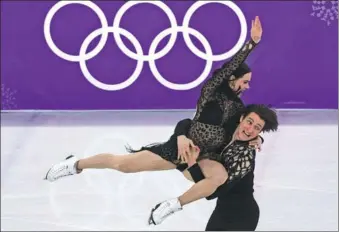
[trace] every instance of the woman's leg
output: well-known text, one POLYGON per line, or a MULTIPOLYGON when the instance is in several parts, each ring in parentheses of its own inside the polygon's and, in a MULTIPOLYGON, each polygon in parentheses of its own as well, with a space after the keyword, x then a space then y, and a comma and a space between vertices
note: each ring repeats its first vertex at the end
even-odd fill
POLYGON ((146 171, 151 171, 166 170, 175 169, 176 165, 162 158, 158 155, 152 152, 147 150, 143 150, 132 154, 122 155, 117 155, 105 153, 96 155, 86 158, 78 160, 74 157, 69 157, 65 160, 55 165, 50 169, 46 175, 46 179, 52 182, 62 177, 76 174, 80 172, 85 169, 111 169, 126 173, 132 173, 146 171))
MULTIPOLYGON (((156 205, 152 210, 149 220, 149 224, 160 224, 164 220, 170 215, 182 209, 182 205, 183 206, 192 202, 209 196, 215 192, 218 187, 224 183, 227 179, 228 175, 225 169, 221 163, 214 161, 205 159, 198 162, 200 166, 205 177, 204 179, 194 184, 191 188, 178 198, 168 200, 156 205)), ((191 176, 186 169, 183 173, 188 180, 192 180, 191 176)))
MULTIPOLYGON (((205 178, 192 186, 189 190, 179 197, 180 204, 183 206, 192 202, 209 196, 215 192, 217 188, 221 185, 227 180, 228 176, 227 172, 222 164, 216 161, 206 159, 198 162, 201 168, 205 178)), ((192 180, 192 178, 189 173, 185 169, 184 175, 187 179, 192 180)))
POLYGON ((121 172, 128 173, 132 173, 146 171, 154 171, 175 169, 176 165, 162 158, 158 155, 152 152, 147 150, 143 150, 132 154, 122 155, 116 155, 105 153, 82 159, 77 162, 77 169, 81 170, 88 169, 113 169, 121 172))

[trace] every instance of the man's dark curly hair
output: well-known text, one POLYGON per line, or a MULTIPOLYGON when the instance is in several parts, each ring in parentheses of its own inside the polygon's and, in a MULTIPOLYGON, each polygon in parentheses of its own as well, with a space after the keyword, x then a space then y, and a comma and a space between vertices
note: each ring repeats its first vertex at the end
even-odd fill
POLYGON ((276 111, 274 110, 269 106, 268 106, 261 104, 249 104, 241 111, 241 115, 245 117, 251 113, 256 113, 261 119, 265 121, 265 124, 263 129, 261 130, 264 132, 277 131, 279 123, 278 124, 278 119, 276 111))

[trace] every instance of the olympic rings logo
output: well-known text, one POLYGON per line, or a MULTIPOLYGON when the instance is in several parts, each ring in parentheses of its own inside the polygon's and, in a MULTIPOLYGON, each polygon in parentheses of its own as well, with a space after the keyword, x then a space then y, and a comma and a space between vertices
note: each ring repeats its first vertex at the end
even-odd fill
POLYGON ((72 62, 79 62, 81 71, 87 80, 93 85, 100 89, 108 91, 114 91, 121 90, 128 87, 134 83, 142 71, 144 62, 149 62, 150 69, 157 81, 167 88, 175 90, 188 90, 196 87, 206 79, 212 68, 212 62, 217 61, 226 60, 235 54, 242 47, 245 42, 247 34, 247 25, 245 17, 240 8, 234 3, 230 1, 197 1, 188 9, 184 17, 182 26, 178 25, 174 14, 166 4, 160 1, 129 1, 122 6, 118 11, 113 22, 113 26, 109 26, 106 18, 102 10, 94 3, 90 1, 58 1, 49 11, 46 16, 44 23, 44 36, 49 47, 56 55, 65 60, 72 62), (195 11, 202 6, 209 3, 218 3, 226 5, 234 11, 238 17, 240 22, 241 28, 239 39, 232 49, 222 54, 214 55, 207 39, 199 32, 189 26, 190 20, 195 11), (79 55, 70 55, 60 50, 55 44, 51 35, 51 23, 52 19, 58 10, 65 6, 71 4, 79 4, 84 5, 92 9, 99 17, 102 27, 89 34, 83 42, 80 49, 79 55), (171 27, 164 30, 157 35, 152 42, 147 55, 143 53, 141 45, 134 35, 126 30, 120 27, 121 20, 125 12, 131 7, 143 3, 152 4, 162 9, 169 19, 171 27), (173 83, 165 79, 159 72, 155 63, 156 60, 165 56, 173 47, 176 41, 178 32, 183 33, 184 40, 188 48, 197 56, 206 61, 205 68, 199 77, 193 81, 185 84, 181 84, 173 83), (99 81, 90 73, 85 62, 96 56, 103 48, 107 41, 109 33, 113 33, 114 38, 120 50, 129 57, 137 61, 136 67, 134 72, 127 80, 117 84, 106 84, 99 81), (136 54, 127 48, 120 37, 122 35, 129 39, 135 48, 136 54), (156 53, 156 49, 160 41, 168 35, 171 36, 167 44, 163 49, 156 53), (193 43, 189 35, 195 36, 201 43, 205 49, 206 53, 199 50, 193 43), (101 39, 95 48, 86 54, 90 42, 101 34, 101 39))

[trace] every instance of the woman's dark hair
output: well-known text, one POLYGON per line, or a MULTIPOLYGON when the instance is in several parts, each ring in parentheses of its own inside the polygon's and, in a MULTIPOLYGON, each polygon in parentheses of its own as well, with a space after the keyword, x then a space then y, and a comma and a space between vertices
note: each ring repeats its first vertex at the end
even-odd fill
POLYGON ((251 72, 251 70, 249 66, 244 62, 233 72, 234 77, 235 75, 235 79, 236 79, 240 78, 246 74, 251 72))
MULTIPOLYGON (((251 72, 251 70, 249 66, 244 62, 231 74, 235 77, 235 80, 240 78, 244 76, 246 74, 251 72)), ((223 83, 218 87, 217 91, 220 92, 231 91, 229 85, 229 81, 223 81, 223 83)), ((226 65, 228 64, 223 64, 226 65)), ((218 71, 217 69, 216 71, 218 71)))

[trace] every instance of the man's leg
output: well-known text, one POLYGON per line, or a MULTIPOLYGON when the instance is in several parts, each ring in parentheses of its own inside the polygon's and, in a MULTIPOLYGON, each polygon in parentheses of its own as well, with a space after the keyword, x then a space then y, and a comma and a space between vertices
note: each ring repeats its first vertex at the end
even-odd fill
POLYGON ((100 154, 79 160, 74 157, 70 157, 66 159, 66 160, 55 165, 50 169, 46 175, 46 179, 52 182, 62 177, 73 175, 79 173, 83 170, 88 169, 113 169, 121 172, 128 173, 132 173, 146 171, 151 171, 166 170, 175 169, 176 165, 162 158, 158 155, 146 150, 134 153, 125 155, 116 155, 104 153, 105 154, 100 154))

